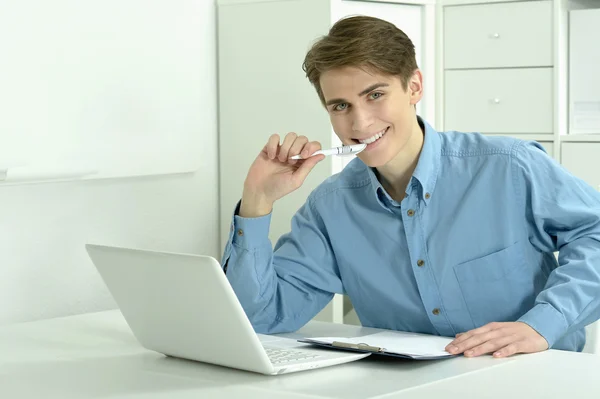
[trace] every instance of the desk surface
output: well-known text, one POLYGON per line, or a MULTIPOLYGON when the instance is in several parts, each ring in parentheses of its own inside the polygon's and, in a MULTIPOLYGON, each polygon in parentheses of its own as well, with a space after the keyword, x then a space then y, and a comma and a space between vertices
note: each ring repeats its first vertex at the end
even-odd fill
MULTIPOLYGON (((236 397, 253 398, 433 398, 500 398, 515 397, 531 399, 569 397, 600 398, 600 356, 560 351, 547 351, 539 354, 515 356, 507 359, 495 359, 489 356, 470 359, 462 357, 432 361, 415 361, 375 356, 339 366, 278 376, 267 376, 190 361, 169 358, 140 347, 118 310, 0 327, 0 398, 129 398, 167 398, 171 399, 236 397)), ((311 322, 297 333, 288 336, 356 335, 368 333, 374 330, 359 327, 318 322, 311 322)))

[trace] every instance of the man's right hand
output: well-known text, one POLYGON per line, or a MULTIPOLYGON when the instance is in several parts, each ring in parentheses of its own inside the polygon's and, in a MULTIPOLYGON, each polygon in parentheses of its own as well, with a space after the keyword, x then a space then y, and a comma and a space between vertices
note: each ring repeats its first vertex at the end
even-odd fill
POLYGON ((299 136, 295 133, 288 133, 281 144, 280 136, 275 134, 270 137, 268 142, 252 164, 246 177, 239 215, 243 217, 259 217, 269 214, 272 210, 274 202, 299 188, 303 183, 309 173, 317 163, 324 159, 324 155, 309 156, 321 149, 320 143, 315 141, 311 142, 304 136, 299 136), (303 160, 290 160, 289 158, 300 154, 303 160))

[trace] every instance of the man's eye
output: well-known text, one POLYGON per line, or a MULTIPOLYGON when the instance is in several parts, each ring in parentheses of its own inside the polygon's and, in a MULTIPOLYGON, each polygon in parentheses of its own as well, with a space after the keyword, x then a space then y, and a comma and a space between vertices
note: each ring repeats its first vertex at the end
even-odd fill
POLYGON ((370 94, 371 99, 375 99, 380 98, 383 94, 379 92, 375 92, 370 94))
POLYGON ((348 104, 346 103, 341 103, 337 105, 334 108, 335 111, 340 111, 345 110, 348 106, 348 104))

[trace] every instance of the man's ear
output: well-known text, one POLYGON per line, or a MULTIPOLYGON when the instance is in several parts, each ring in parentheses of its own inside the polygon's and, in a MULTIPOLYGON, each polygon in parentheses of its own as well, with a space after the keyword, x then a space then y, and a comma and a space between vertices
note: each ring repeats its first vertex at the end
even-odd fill
POLYGON ((423 77, 421 72, 418 68, 413 74, 408 83, 408 93, 410 96, 410 104, 415 105, 420 101, 423 95, 423 77))

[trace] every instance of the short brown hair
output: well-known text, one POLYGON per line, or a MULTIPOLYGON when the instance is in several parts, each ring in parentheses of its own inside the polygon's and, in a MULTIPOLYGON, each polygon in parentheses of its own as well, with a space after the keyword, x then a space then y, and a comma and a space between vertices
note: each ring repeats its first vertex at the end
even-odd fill
POLYGON ((377 18, 365 16, 354 16, 339 20, 331 28, 328 34, 316 41, 306 55, 302 67, 307 77, 315 88, 324 105, 325 101, 320 84, 321 74, 332 69, 344 67, 357 67, 392 76, 399 76, 405 91, 409 80, 418 67, 416 62, 414 45, 408 36, 401 30, 391 23, 377 18))

